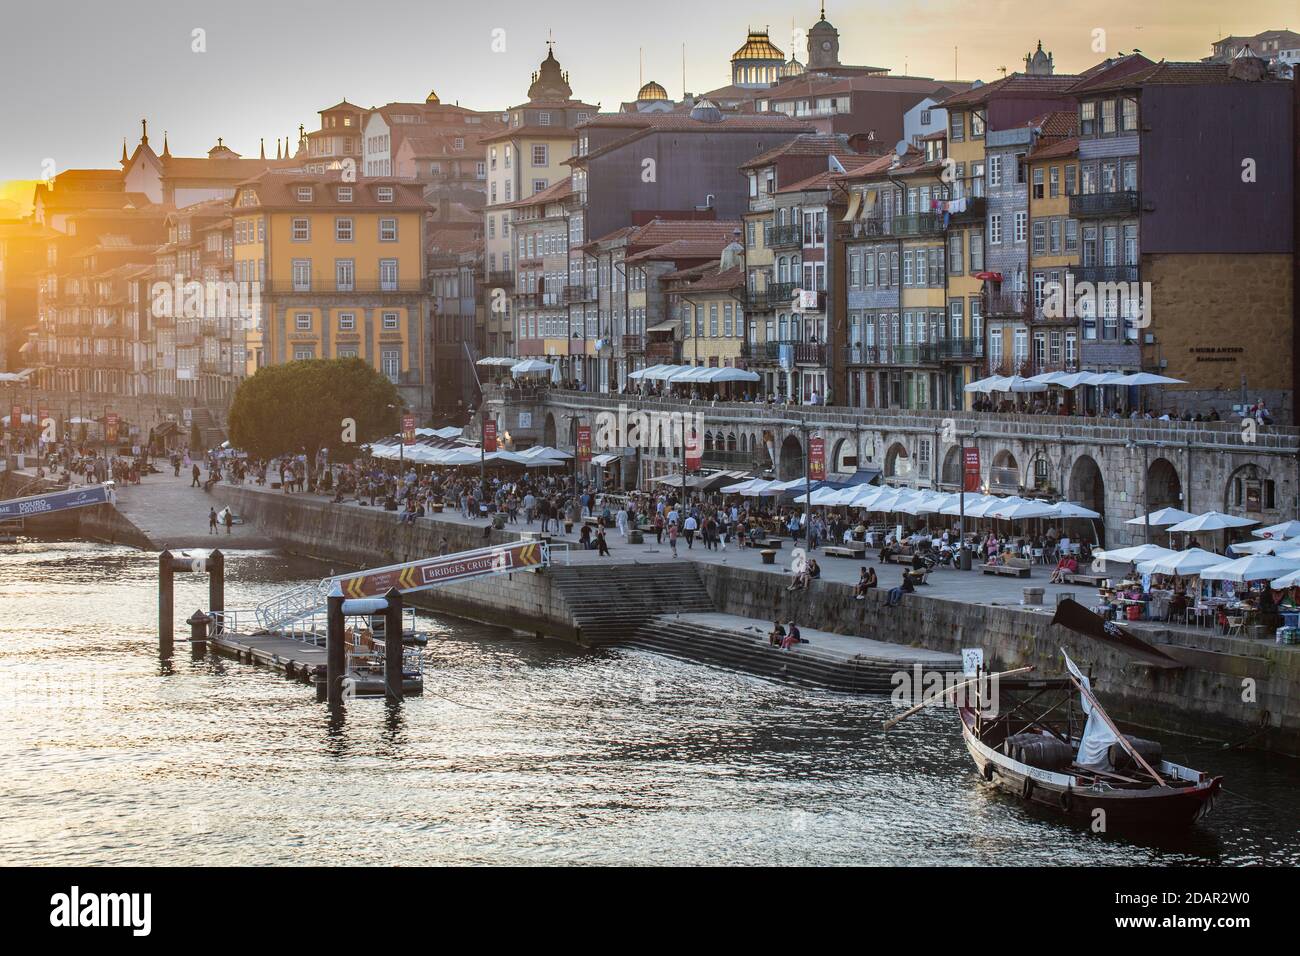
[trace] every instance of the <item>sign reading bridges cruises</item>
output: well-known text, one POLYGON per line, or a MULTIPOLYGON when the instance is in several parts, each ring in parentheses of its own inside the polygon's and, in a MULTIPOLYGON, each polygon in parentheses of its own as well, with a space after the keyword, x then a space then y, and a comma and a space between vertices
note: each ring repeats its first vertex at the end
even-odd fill
POLYGON ((347 598, 382 596, 391 588, 406 592, 487 575, 527 569, 542 565, 547 557, 540 542, 520 542, 514 544, 458 555, 440 556, 334 578, 347 598))
POLYGON ((0 520, 8 520, 24 518, 77 508, 109 503, 111 499, 109 489, 102 485, 20 498, 0 502, 0 520))

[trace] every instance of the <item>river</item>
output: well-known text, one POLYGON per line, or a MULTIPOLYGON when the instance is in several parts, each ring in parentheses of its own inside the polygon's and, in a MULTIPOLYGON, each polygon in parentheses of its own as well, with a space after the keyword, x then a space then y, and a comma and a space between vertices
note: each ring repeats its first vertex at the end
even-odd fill
MULTIPOLYGON (((0 864, 482 864, 533 863, 652 864, 1300 864, 1300 763, 1287 758, 1165 741, 1170 758, 1225 775, 1228 792, 1209 820, 1180 835, 1144 838, 1098 835, 1028 811, 977 779, 950 710, 923 713, 885 737, 879 724, 896 710, 887 699, 807 690, 634 651, 592 653, 467 622, 430 616, 424 695, 391 709, 381 700, 352 701, 344 720, 332 724, 309 688, 266 670, 211 656, 195 661, 181 642, 170 669, 162 667, 156 652, 156 557, 126 548, 78 542, 26 541, 0 549, 0 767, 0 864)), ((329 573, 321 564, 271 553, 235 551, 227 557, 227 607, 249 607, 281 589, 329 573)), ((181 575, 176 589, 177 636, 187 633, 182 620, 206 602, 206 575, 181 575)))

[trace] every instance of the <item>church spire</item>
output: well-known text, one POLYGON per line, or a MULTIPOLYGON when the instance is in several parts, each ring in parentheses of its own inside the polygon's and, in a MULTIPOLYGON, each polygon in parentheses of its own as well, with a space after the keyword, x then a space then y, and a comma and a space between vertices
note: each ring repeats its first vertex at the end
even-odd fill
POLYGON ((170 155, 168 141, 168 133, 165 129, 164 134, 164 146, 162 156, 164 158, 170 158, 170 155))
POLYGON ((142 134, 140 142, 142 146, 148 146, 147 123, 147 118, 141 118, 142 130, 142 134))
POLYGON ((127 150, 127 141, 125 136, 123 139, 122 153, 120 163, 125 167, 129 162, 127 150))
POLYGON ((260 160, 266 160, 266 153, 265 148, 264 137, 259 139, 260 145, 260 160))

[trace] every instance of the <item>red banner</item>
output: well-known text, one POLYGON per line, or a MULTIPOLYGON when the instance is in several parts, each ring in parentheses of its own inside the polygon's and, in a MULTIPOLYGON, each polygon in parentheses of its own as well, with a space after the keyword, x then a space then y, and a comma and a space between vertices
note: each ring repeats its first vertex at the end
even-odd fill
POLYGON ((978 448, 973 446, 964 448, 963 468, 964 480, 963 489, 968 492, 979 492, 981 483, 980 455, 978 448))
POLYGON ((577 425, 577 456, 579 464, 587 464, 592 459, 592 445, 591 426, 587 425, 577 425))
POLYGON ((118 439, 119 417, 116 413, 108 412, 105 416, 105 438, 108 443, 115 443, 118 439))
POLYGON ((491 453, 497 451, 497 439, 496 424, 495 420, 488 420, 484 422, 483 431, 483 448, 485 453, 491 453))
POLYGON ((809 443, 809 454, 808 477, 809 481, 820 481, 825 479, 825 439, 820 437, 812 437, 809 443))
POLYGON ((16 430, 21 427, 22 411, 22 405, 13 405, 11 408, 11 427, 16 430))
POLYGON ((404 445, 414 445, 416 441, 416 421, 414 416, 409 414, 402 417, 402 439, 404 445))
POLYGON ((701 468, 703 456, 702 436, 696 428, 686 425, 684 437, 685 451, 685 463, 688 470, 701 468))

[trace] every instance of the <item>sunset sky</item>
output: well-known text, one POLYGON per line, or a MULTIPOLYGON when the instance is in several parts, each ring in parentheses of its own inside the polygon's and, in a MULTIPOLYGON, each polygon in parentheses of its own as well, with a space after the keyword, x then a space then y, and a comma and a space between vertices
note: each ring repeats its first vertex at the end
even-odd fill
MULTIPOLYGON (((719 4, 664 0, 649 3, 609 0, 603 4, 504 0, 475 4, 414 0, 374 0, 364 3, 329 0, 190 0, 98 2, 7 0, 0 32, 0 121, 7 134, 0 152, 0 179, 36 179, 47 156, 61 169, 115 164, 125 135, 133 148, 144 116, 159 150, 165 129, 175 155, 203 155, 219 136, 245 156, 257 156, 259 136, 273 155, 275 139, 317 125, 316 111, 345 98, 364 106, 423 99, 432 87, 446 101, 486 110, 523 102, 531 73, 545 54, 548 29, 577 96, 612 110, 638 88, 638 48, 644 48, 645 78, 659 80, 675 99, 682 93, 682 43, 686 44, 686 86, 696 94, 727 83, 729 56, 743 43, 747 26, 770 26, 773 41, 789 55, 792 26, 807 29, 818 17, 817 2, 764 0, 719 4), (490 52, 492 30, 506 29, 506 52, 490 52), (206 53, 191 52, 194 29, 206 30, 206 53)), ((1219 36, 1295 26, 1295 0, 1259 0, 1236 6, 1210 0, 1103 0, 1068 6, 1032 0, 856 0, 852 3, 831 1, 826 16, 841 32, 841 61, 942 78, 958 77, 988 81, 1017 68, 1039 38, 1055 56, 1058 72, 1078 71, 1103 58, 1091 50, 1094 29, 1105 29, 1107 53, 1139 49, 1154 59, 1200 59, 1219 36)))

